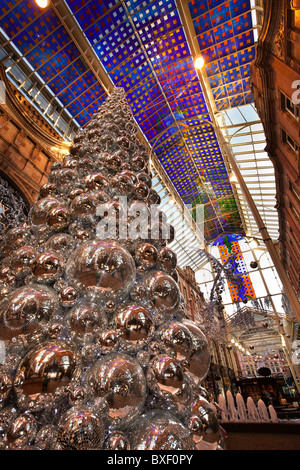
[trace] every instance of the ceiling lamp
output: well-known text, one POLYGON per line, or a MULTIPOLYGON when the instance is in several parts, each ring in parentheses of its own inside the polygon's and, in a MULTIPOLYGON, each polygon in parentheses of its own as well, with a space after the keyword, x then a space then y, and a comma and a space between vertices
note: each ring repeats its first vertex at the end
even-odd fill
POLYGON ((41 8, 46 8, 49 4, 49 0, 35 0, 37 5, 41 8))
POLYGON ((202 56, 199 56, 196 60, 195 58, 194 64, 195 68, 199 70, 201 70, 205 64, 204 60, 202 56))

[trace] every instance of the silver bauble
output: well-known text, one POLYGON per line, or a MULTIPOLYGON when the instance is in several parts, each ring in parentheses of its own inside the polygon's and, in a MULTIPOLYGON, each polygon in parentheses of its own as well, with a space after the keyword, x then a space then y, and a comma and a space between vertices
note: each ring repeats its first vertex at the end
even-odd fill
POLYGON ((190 450, 194 450, 194 444, 189 430, 175 417, 170 413, 160 410, 153 410, 139 417, 132 428, 132 447, 136 450, 167 451, 190 450))
POLYGON ((34 348, 25 355, 18 367, 14 382, 16 388, 34 399, 39 393, 54 393, 57 388, 64 387, 70 383, 73 373, 75 369, 77 360, 75 352, 72 347, 59 340, 46 341, 45 343, 34 348))
POLYGON ((192 414, 187 423, 193 434, 193 437, 197 450, 216 450, 220 439, 220 428, 217 417, 213 409, 205 398, 199 395, 193 402, 191 408, 192 414))
POLYGON ((136 273, 134 260, 128 251, 115 242, 108 242, 99 240, 85 243, 80 246, 69 259, 66 266, 66 275, 71 284, 76 283, 77 287, 93 299, 103 299, 123 297, 127 295, 135 280, 136 273))
POLYGON ((88 380, 96 396, 105 398, 109 406, 108 414, 113 426, 120 428, 129 422, 139 414, 143 407, 147 392, 146 382, 143 370, 136 360, 126 354, 118 353, 113 353, 96 362, 91 371, 88 380))
POLYGON ((45 286, 32 284, 18 288, 5 297, 0 304, 0 339, 10 339, 23 333, 31 333, 37 330, 43 326, 43 321, 48 321, 52 314, 56 313, 58 306, 58 301, 57 296, 54 290, 45 286))
POLYGON ((31 443, 34 441, 37 431, 37 424, 36 420, 32 414, 28 413, 24 413, 16 418, 9 427, 7 431, 6 436, 9 448, 16 449, 23 446, 31 443))
POLYGON ((87 405, 77 405, 66 412, 62 417, 59 423, 57 433, 57 441, 62 450, 101 450, 104 442, 104 426, 101 417, 97 414, 87 405))
POLYGON ((127 342, 138 347, 144 346, 149 341, 155 330, 155 324, 153 316, 149 310, 142 306, 134 304, 130 304, 120 309, 114 319, 117 331, 121 333, 122 338, 127 342))
POLYGON ((183 325, 187 327, 191 334, 193 339, 193 351, 188 360, 189 364, 188 369, 194 381, 199 384, 204 380, 207 375, 209 371, 211 360, 209 345, 205 335, 197 325, 193 321, 186 319, 182 319, 183 325))
POLYGON ((172 314, 176 313, 179 306, 180 300, 180 293, 179 288, 177 284, 173 278, 169 275, 161 271, 158 271, 148 276, 145 280, 144 284, 148 292, 148 296, 149 298, 160 313, 163 313, 168 316, 172 314))
POLYGON ((90 301, 82 301, 77 304, 69 311, 67 316, 67 320, 70 330, 74 332, 79 339, 83 339, 83 336, 88 333, 93 333, 96 328, 104 329, 107 325, 107 319, 105 314, 102 308, 100 308, 97 304, 90 301))

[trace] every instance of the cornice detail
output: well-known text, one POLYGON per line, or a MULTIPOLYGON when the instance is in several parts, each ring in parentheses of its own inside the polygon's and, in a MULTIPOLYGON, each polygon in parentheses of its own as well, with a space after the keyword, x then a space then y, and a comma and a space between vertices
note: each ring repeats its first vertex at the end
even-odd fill
POLYGON ((264 19, 260 35, 258 40, 256 58, 254 64, 258 67, 263 66, 267 61, 270 54, 275 53, 276 56, 284 54, 280 49, 281 45, 285 50, 283 37, 284 19, 284 0, 264 0, 264 19), (276 39, 277 34, 278 38, 276 39))
MULTIPOLYGON (((6 94, 5 99, 5 104, 1 104, 0 115, 0 126, 4 126, 7 121, 15 119, 20 125, 26 134, 42 148, 45 150, 51 159, 61 159, 68 151, 70 144, 64 141, 63 139, 41 115, 11 83, 8 79, 5 72, 5 67, 0 63, 0 80, 4 82, 6 94)), ((19 138, 25 137, 25 134, 19 138)))

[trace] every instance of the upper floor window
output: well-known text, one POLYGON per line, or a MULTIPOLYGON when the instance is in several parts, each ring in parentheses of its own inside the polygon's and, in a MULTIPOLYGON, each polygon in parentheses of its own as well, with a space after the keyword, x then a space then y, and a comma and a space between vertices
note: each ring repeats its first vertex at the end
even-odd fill
POLYGON ((283 142, 287 144, 295 153, 298 153, 299 149, 298 145, 295 142, 288 133, 284 130, 282 130, 282 138, 283 142))
POLYGON ((285 93, 280 92, 281 98, 281 107, 282 111, 290 113, 292 116, 298 120, 299 118, 299 109, 297 105, 289 98, 284 94, 285 93))

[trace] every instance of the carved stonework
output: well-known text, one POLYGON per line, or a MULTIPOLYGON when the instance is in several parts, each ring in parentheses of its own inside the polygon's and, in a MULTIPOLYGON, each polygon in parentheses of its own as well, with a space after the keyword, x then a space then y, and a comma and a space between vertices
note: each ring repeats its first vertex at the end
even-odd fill
POLYGON ((274 40, 272 43, 271 50, 274 55, 281 60, 285 60, 285 19, 284 12, 282 12, 281 15, 279 28, 274 40))
POLYGON ((24 130, 21 130, 17 135, 15 139, 15 142, 14 142, 16 146, 23 145, 25 141, 26 137, 26 134, 24 130))
POLYGON ((9 119, 8 115, 1 110, 0 111, 0 129, 6 125, 9 121, 9 119))
POLYGON ((60 136, 53 128, 29 102, 26 99, 19 91, 15 89, 14 91, 14 95, 16 99, 20 104, 22 108, 24 116, 25 115, 26 115, 35 121, 38 126, 42 129, 49 133, 49 136, 53 136, 55 138, 59 140, 61 140, 60 136))
POLYGON ((256 67, 263 67, 268 61, 269 55, 273 54, 278 57, 283 53, 285 48, 283 36, 283 31, 285 22, 284 15, 284 4, 285 0, 264 0, 263 4, 264 10, 264 19, 257 45, 256 56, 254 63, 256 67))
POLYGON ((41 147, 48 154, 51 159, 61 159, 64 154, 68 153, 69 145, 44 118, 35 108, 13 85, 8 79, 6 75, 4 66, 0 63, 0 80, 5 84, 6 94, 6 100, 5 105, 1 105, 0 110, 0 128, 6 124, 6 119, 11 119, 18 122, 21 128, 26 130, 27 135, 41 147))

